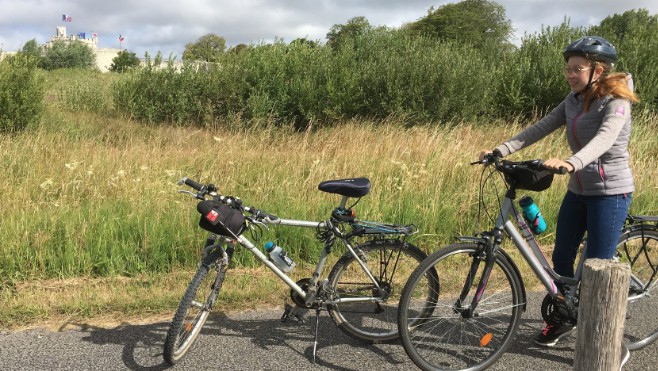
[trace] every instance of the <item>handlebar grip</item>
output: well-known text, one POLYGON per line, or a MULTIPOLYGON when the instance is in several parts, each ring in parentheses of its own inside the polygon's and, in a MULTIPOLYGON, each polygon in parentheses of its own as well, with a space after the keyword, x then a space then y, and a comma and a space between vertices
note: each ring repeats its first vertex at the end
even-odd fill
POLYGON ((568 169, 566 167, 562 166, 558 169, 557 173, 560 174, 564 174, 568 173, 568 169))
POLYGON ((204 186, 191 179, 187 178, 183 178, 182 181, 184 184, 189 186, 198 191, 200 191, 204 186))

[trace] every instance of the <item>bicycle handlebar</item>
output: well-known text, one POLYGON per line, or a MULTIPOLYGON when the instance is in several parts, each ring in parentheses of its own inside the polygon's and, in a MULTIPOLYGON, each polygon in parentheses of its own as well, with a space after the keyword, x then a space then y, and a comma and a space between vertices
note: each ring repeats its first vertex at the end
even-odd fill
POLYGON ((276 215, 268 213, 255 207, 243 206, 240 198, 218 194, 216 186, 211 183, 204 185, 186 177, 185 177, 178 181, 178 185, 186 185, 198 191, 196 197, 204 200, 206 195, 210 195, 216 200, 241 211, 250 213, 255 220, 267 222, 274 222, 279 219, 276 215))
POLYGON ((486 154, 482 160, 469 163, 472 165, 478 164, 489 165, 494 164, 497 170, 504 172, 505 169, 511 167, 526 167, 535 170, 544 170, 552 173, 561 175, 565 174, 569 171, 566 167, 562 166, 557 170, 552 168, 546 167, 542 159, 536 159, 516 162, 514 161, 502 160, 502 156, 496 151, 486 154))

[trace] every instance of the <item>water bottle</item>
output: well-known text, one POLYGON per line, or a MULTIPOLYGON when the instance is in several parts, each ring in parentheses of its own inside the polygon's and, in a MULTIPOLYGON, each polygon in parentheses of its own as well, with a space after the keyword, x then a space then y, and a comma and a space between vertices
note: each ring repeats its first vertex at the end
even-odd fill
POLYGON ((534 202, 532 198, 528 196, 524 196, 519 200, 519 204, 522 208, 523 214, 531 229, 535 234, 540 234, 546 230, 546 223, 538 207, 534 202))
POLYGON ((270 258, 282 271, 287 273, 291 271, 295 266, 294 262, 287 254, 285 250, 271 241, 268 241, 265 245, 265 249, 268 254, 270 258))

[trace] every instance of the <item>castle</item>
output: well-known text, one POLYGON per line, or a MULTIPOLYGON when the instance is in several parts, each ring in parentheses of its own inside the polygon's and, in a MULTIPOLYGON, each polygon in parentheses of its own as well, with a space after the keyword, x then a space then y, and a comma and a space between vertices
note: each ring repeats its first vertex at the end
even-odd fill
POLYGON ((96 61, 98 69, 102 72, 106 72, 108 71, 113 59, 117 56, 121 49, 113 48, 98 48, 98 35, 93 31, 88 39, 84 33, 76 35, 67 35, 65 26, 57 26, 56 31, 56 35, 52 37, 50 41, 45 44, 46 48, 51 47, 53 42, 60 41, 69 42, 78 41, 88 46, 93 51, 96 56, 96 61))

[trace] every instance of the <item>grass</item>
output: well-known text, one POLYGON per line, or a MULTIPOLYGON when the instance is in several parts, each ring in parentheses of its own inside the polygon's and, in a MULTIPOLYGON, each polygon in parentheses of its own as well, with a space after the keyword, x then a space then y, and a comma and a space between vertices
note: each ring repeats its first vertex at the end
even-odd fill
MULTIPOLYGON (((51 103, 40 128, 0 137, 0 165, 4 170, 4 181, 0 186, 0 203, 4 207, 0 228, 0 328, 19 328, 50 319, 83 321, 95 317, 170 316, 191 277, 205 235, 196 225, 198 218, 193 199, 177 193, 176 181, 184 176, 216 184, 222 193, 239 196, 247 203, 289 219, 324 220, 339 201, 337 197, 317 191, 317 183, 327 179, 364 176, 372 180, 372 192, 355 207, 359 219, 416 224, 421 232, 411 241, 429 253, 452 241, 456 234, 472 234, 476 227, 479 168, 468 165, 481 149, 489 149, 520 130, 529 122, 493 123, 484 127, 462 122, 446 126, 417 126, 405 129, 402 122, 347 121, 335 127, 299 132, 263 124, 250 130, 151 126, 85 111, 71 112, 51 103)), ((637 183, 631 212, 657 215, 656 182, 658 171, 657 115, 637 112, 632 139, 632 163, 637 183)), ((271 273, 255 268, 253 258, 242 251, 236 255, 237 272, 229 274, 220 310, 280 304, 288 292, 271 273)), ((311 262, 319 255, 320 244, 315 240, 314 231, 281 227, 266 234, 260 244, 273 238, 299 262, 311 262)), ((550 190, 534 195, 549 225, 553 226, 567 179, 559 176, 550 190)), ((561 134, 555 134, 512 158, 565 157, 568 152, 561 134)), ((549 255, 554 233, 551 227, 539 240, 549 255)), ((295 268, 301 278, 312 270, 295 268)), ((527 277, 530 269, 520 263, 523 274, 527 277)), ((489 204, 494 189, 486 189, 489 204)))

